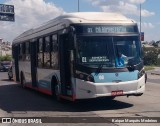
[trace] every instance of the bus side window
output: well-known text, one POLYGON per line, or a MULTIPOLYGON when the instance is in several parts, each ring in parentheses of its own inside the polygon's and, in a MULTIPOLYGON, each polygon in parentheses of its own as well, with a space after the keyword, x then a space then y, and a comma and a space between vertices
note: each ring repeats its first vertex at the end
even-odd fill
POLYGON ((39 68, 43 67, 43 38, 40 38, 38 42, 38 67, 41 67, 39 68))
POLYGON ((51 48, 50 43, 50 36, 46 36, 48 37, 45 37, 44 50, 44 67, 46 68, 50 68, 51 64, 50 55, 50 46, 51 48))
POLYGON ((53 35, 52 34, 51 44, 52 44, 51 48, 52 46, 51 53, 51 67, 56 69, 58 66, 58 43, 57 34, 53 35))

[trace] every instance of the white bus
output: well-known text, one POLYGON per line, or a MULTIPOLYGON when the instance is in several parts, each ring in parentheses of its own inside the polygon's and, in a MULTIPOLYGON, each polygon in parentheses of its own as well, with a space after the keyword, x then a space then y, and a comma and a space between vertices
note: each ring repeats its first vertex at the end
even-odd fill
POLYGON ((94 12, 80 12, 78 13, 71 13, 62 15, 36 28, 34 28, 23 33, 13 40, 13 74, 14 80, 19 82, 24 87, 28 87, 47 94, 52 95, 59 99, 61 98, 73 101, 80 99, 86 99, 104 97, 113 99, 114 97, 126 95, 140 96, 145 92, 145 74, 142 55, 141 43, 138 28, 136 22, 122 15, 114 13, 94 12))

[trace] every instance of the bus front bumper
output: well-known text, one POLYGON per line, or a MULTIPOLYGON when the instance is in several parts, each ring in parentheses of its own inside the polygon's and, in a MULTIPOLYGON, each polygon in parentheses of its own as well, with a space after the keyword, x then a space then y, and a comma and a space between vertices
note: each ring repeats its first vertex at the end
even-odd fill
POLYGON ((102 97, 115 96, 125 96, 123 95, 130 96, 140 96, 144 93, 145 89, 145 75, 140 78, 141 79, 126 82, 112 83, 96 83, 85 81, 78 79, 76 79, 75 93, 76 99, 86 99, 102 97))

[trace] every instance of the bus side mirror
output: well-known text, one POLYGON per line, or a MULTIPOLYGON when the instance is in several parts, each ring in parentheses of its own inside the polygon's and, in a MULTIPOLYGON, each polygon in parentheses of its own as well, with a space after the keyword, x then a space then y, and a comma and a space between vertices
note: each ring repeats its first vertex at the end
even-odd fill
POLYGON ((75 44, 76 38, 75 40, 76 36, 74 32, 75 31, 73 27, 69 27, 68 29, 64 29, 65 33, 64 31, 62 35, 60 35, 60 38, 65 39, 66 43, 67 41, 67 46, 66 46, 68 50, 74 50, 75 48, 75 44))
POLYGON ((69 50, 74 50, 75 48, 75 35, 71 35, 73 34, 69 35, 69 50))
POLYGON ((70 50, 74 50, 75 48, 76 35, 75 34, 75 28, 72 26, 70 26, 69 33, 69 44, 70 50))

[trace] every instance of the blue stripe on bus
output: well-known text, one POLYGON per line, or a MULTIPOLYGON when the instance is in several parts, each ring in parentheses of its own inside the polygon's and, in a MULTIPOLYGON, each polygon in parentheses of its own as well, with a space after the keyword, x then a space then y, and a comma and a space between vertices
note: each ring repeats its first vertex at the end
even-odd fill
POLYGON ((140 71, 136 70, 133 72, 127 72, 113 73, 103 73, 95 74, 97 73, 92 73, 93 78, 94 76, 95 83, 99 83, 112 82, 117 82, 117 81, 121 82, 130 81, 137 80, 138 78, 138 72, 140 71))
POLYGON ((43 80, 39 80, 38 84, 40 88, 41 87, 48 88, 50 87, 50 81, 43 80))

